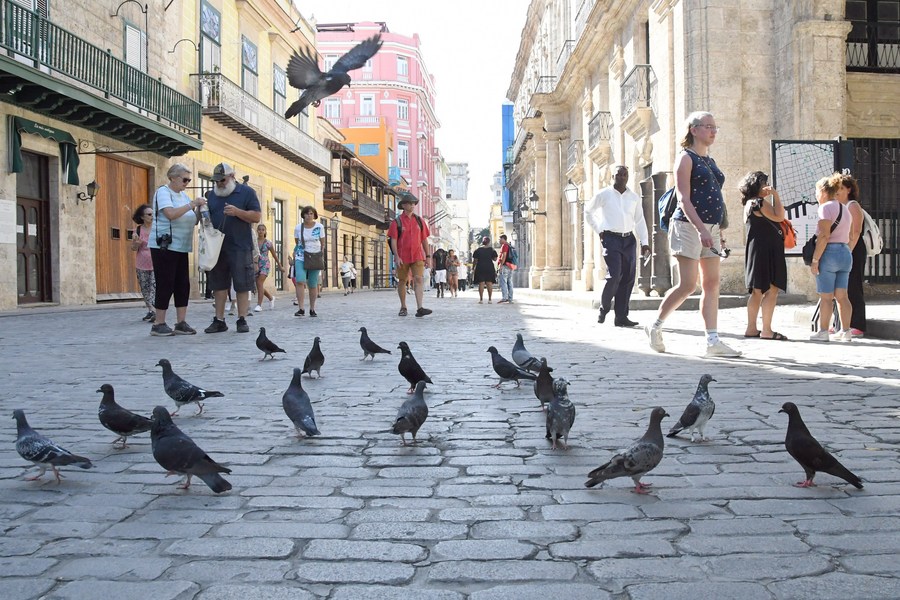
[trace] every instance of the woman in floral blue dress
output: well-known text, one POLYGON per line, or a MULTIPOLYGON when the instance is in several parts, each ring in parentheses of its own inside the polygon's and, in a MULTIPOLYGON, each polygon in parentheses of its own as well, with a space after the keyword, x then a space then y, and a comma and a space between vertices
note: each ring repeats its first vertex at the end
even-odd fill
POLYGON ((259 224, 257 227, 259 253, 257 279, 257 290, 258 302, 253 312, 260 312, 263 310, 261 305, 264 298, 268 300, 270 309, 274 309, 274 297, 269 291, 265 289, 265 282, 271 270, 271 264, 269 256, 273 258, 279 270, 284 271, 283 267, 278 257, 272 242, 267 239, 267 227, 263 224, 259 224))

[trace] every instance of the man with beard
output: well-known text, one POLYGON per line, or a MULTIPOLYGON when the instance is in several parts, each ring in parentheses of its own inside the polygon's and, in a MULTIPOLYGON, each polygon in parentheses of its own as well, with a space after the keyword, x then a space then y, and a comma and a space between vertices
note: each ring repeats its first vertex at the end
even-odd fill
POLYGON ((215 315, 211 325, 204 330, 207 334, 227 331, 228 327, 224 319, 225 305, 232 283, 236 294, 238 316, 236 328, 239 333, 249 333, 249 327, 245 319, 248 314, 250 292, 255 289, 256 267, 253 256, 253 243, 251 227, 261 220, 261 207, 255 191, 247 185, 236 181, 233 167, 225 162, 214 167, 212 178, 216 186, 206 194, 212 225, 224 233, 224 240, 217 264, 206 276, 214 295, 215 315))

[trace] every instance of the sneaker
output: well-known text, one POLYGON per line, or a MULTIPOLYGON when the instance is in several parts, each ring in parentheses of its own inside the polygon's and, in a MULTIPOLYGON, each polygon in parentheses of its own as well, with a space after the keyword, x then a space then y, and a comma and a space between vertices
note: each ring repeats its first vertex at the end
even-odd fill
POLYGON ((835 341, 847 342, 851 342, 854 337, 851 330, 841 330, 836 334, 835 341))
POLYGON ((422 317, 430 314, 433 312, 431 309, 423 308, 418 308, 415 314, 416 317, 422 317))
POLYGON ((176 324, 174 328, 174 333, 181 335, 194 335, 198 332, 185 322, 187 321, 183 321, 176 324))
POLYGON ((309 314, 310 317, 317 317, 317 313, 312 309, 310 309, 309 314))
POLYGON ((509 302, 505 299, 502 299, 498 301, 498 304, 503 303, 507 303, 509 302))
POLYGON ((244 317, 239 317, 236 323, 236 331, 239 333, 248 333, 250 330, 248 325, 244 317))
POLYGON ((259 304, 255 306, 253 310, 255 312, 262 312, 263 309, 262 308, 259 304))
POLYGON ((142 318, 142 321, 149 322, 151 318, 155 318, 155 312, 149 311, 148 311, 146 315, 142 318))
POLYGON ((304 309, 298 309, 294 314, 295 317, 301 317, 305 315, 305 313, 304 309))
POLYGON ((204 329, 205 333, 215 333, 224 332, 228 330, 227 324, 224 320, 220 320, 214 317, 211 325, 204 329))
POLYGON ((741 352, 733 349, 720 340, 715 343, 715 344, 707 346, 706 353, 706 357, 737 358, 741 356, 741 352))
POLYGON ((156 316, 154 313, 148 320, 148 321, 150 324, 154 324, 156 321, 156 316))
POLYGON ((832 335, 833 335, 837 333, 836 329, 834 327, 830 327, 828 330, 828 333, 832 335))
POLYGON ((154 324, 151 328, 150 335, 159 337, 166 336, 174 336, 174 331, 165 323, 160 323, 158 324, 154 324))
POLYGON ((824 330, 820 330, 819 332, 813 334, 809 337, 810 341, 829 342, 830 340, 829 332, 824 330))
POLYGON ((849 330, 853 338, 860 338, 864 337, 865 333, 864 331, 854 328, 852 328, 849 330))
POLYGON ((275 299, 273 298, 267 302, 270 310, 274 310, 275 303, 275 299))
POLYGON ((645 327, 645 332, 649 339, 650 347, 657 352, 664 353, 665 349, 662 336, 661 328, 655 328, 648 326, 645 327))
POLYGON ((294 306, 298 306, 299 303, 298 302, 295 298, 292 302, 292 303, 294 306))
POLYGON ((639 325, 639 323, 632 321, 626 317, 622 319, 614 319, 614 326, 619 327, 631 328, 639 325))

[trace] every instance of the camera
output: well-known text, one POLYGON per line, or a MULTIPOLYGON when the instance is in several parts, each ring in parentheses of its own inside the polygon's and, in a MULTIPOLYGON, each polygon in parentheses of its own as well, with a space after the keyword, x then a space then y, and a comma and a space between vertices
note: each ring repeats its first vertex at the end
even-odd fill
POLYGON ((158 248, 164 250, 168 250, 169 247, 172 241, 172 237, 171 234, 161 234, 163 235, 158 235, 156 239, 158 248))

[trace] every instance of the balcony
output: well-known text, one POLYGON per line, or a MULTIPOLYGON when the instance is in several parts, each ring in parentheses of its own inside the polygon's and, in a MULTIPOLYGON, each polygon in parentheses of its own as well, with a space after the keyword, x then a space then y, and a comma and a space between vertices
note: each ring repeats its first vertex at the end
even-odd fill
POLYGON ((7 51, 0 55, 0 99, 34 112, 88 129, 144 150, 172 157, 203 147, 199 138, 201 125, 200 106, 195 101, 144 72, 114 57, 110 53, 72 34, 66 29, 10 0, 0 0, 0 46, 7 51))
POLYGON ((390 223, 392 221, 396 218, 396 213, 393 209, 385 208, 384 211, 384 221, 376 224, 377 229, 384 230, 389 229, 390 223))
POLYGON ((348 217, 368 225, 383 225, 385 221, 386 215, 385 209, 381 203, 359 190, 352 190, 352 203, 350 208, 345 208, 343 212, 348 217))
POLYGON ((540 76, 535 84, 532 92, 532 96, 536 94, 549 94, 554 91, 556 84, 556 76, 540 76))
POLYGON ((379 127, 382 122, 382 118, 374 115, 357 115, 352 117, 349 127, 356 127, 360 128, 369 127, 379 127))
POLYGON ((317 175, 330 175, 331 152, 320 143, 245 91, 239 86, 219 73, 205 73, 190 75, 198 85, 201 101, 202 113, 284 158, 307 169, 317 175))
POLYGON ((323 204, 325 209, 334 212, 343 212, 345 209, 354 210, 353 197, 353 193, 349 184, 341 182, 331 182, 325 186, 323 193, 323 204))
POLYGON ((612 136, 613 122, 611 113, 607 111, 598 111, 589 122, 589 139, 588 150, 591 160, 599 166, 602 166, 607 164, 612 154, 612 136))
POLYGON ((576 44, 576 40, 566 40, 562 46, 556 62, 556 77, 559 78, 565 69, 566 65, 574 50, 576 44))
POLYGON ((597 0, 582 0, 576 13, 575 22, 576 39, 579 39, 585 27, 590 14, 597 0))
POLYGON ((651 65, 635 65, 625 78, 621 88, 622 128, 636 139, 646 136, 649 132, 651 118, 656 112, 656 77, 651 65))
POLYGON ((584 176, 584 165, 583 161, 584 157, 582 140, 574 140, 569 145, 567 153, 567 168, 566 172, 568 178, 580 184, 584 176))
POLYGON ((861 20, 851 20, 852 29, 847 38, 846 47, 846 71, 900 74, 900 30, 895 23, 891 24, 874 22, 868 22, 861 20))

